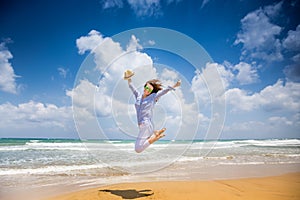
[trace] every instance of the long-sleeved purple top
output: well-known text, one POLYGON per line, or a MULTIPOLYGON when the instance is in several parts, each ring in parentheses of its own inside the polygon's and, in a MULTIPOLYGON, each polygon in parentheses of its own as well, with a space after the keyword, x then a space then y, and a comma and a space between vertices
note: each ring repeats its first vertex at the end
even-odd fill
POLYGON ((161 90, 156 93, 153 93, 146 97, 147 98, 142 98, 143 94, 140 94, 133 85, 132 83, 129 83, 129 86, 133 93, 136 99, 135 105, 137 116, 137 120, 139 125, 143 123, 148 122, 152 123, 153 109, 155 105, 159 98, 167 93, 171 90, 175 90, 174 88, 169 86, 165 89, 161 90))

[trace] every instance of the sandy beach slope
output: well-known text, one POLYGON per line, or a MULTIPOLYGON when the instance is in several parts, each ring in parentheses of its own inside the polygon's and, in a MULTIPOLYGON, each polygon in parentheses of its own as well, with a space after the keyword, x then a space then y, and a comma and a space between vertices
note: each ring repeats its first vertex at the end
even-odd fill
POLYGON ((148 199, 163 200, 194 200, 207 199, 212 200, 216 199, 229 200, 239 199, 260 200, 289 200, 293 199, 296 200, 300 199, 300 173, 291 173, 286 175, 258 178, 251 178, 228 180, 193 181, 177 181, 155 182, 129 183, 125 183, 112 185, 85 190, 51 198, 50 200, 108 200, 131 199, 135 199, 144 200, 148 199))

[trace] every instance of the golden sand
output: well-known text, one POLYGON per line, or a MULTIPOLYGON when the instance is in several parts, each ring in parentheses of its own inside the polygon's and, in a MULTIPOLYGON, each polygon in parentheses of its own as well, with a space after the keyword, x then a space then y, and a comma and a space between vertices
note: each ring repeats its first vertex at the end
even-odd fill
POLYGON ((199 199, 215 200, 219 199, 226 200, 244 199, 255 200, 292 200, 290 199, 299 200, 300 198, 300 173, 292 173, 286 175, 258 178, 250 178, 230 180, 193 181, 141 182, 143 183, 125 183, 90 189, 72 193, 52 198, 48 200, 118 200, 123 199, 154 200, 201 200, 199 199))

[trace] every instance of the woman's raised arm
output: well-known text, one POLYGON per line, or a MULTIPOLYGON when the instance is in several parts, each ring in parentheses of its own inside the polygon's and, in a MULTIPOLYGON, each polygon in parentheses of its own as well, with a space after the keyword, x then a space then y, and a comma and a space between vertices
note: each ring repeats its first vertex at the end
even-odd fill
POLYGON ((157 102, 159 98, 167 93, 172 90, 175 90, 175 88, 180 86, 181 85, 181 81, 179 80, 172 86, 174 87, 169 86, 165 89, 162 90, 157 93, 155 97, 155 98, 157 102))
POLYGON ((137 98, 139 94, 135 87, 133 86, 131 78, 129 78, 128 81, 129 88, 131 89, 135 97, 136 98, 137 98))

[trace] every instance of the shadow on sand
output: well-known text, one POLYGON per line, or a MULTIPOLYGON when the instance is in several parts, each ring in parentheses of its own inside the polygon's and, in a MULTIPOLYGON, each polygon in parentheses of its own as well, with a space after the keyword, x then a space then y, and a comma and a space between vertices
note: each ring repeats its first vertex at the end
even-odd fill
POLYGON ((152 190, 137 190, 133 189, 123 190, 112 190, 106 189, 108 190, 99 190, 99 192, 107 192, 112 194, 115 195, 122 197, 124 199, 135 199, 143 197, 150 196, 154 194, 152 190))

